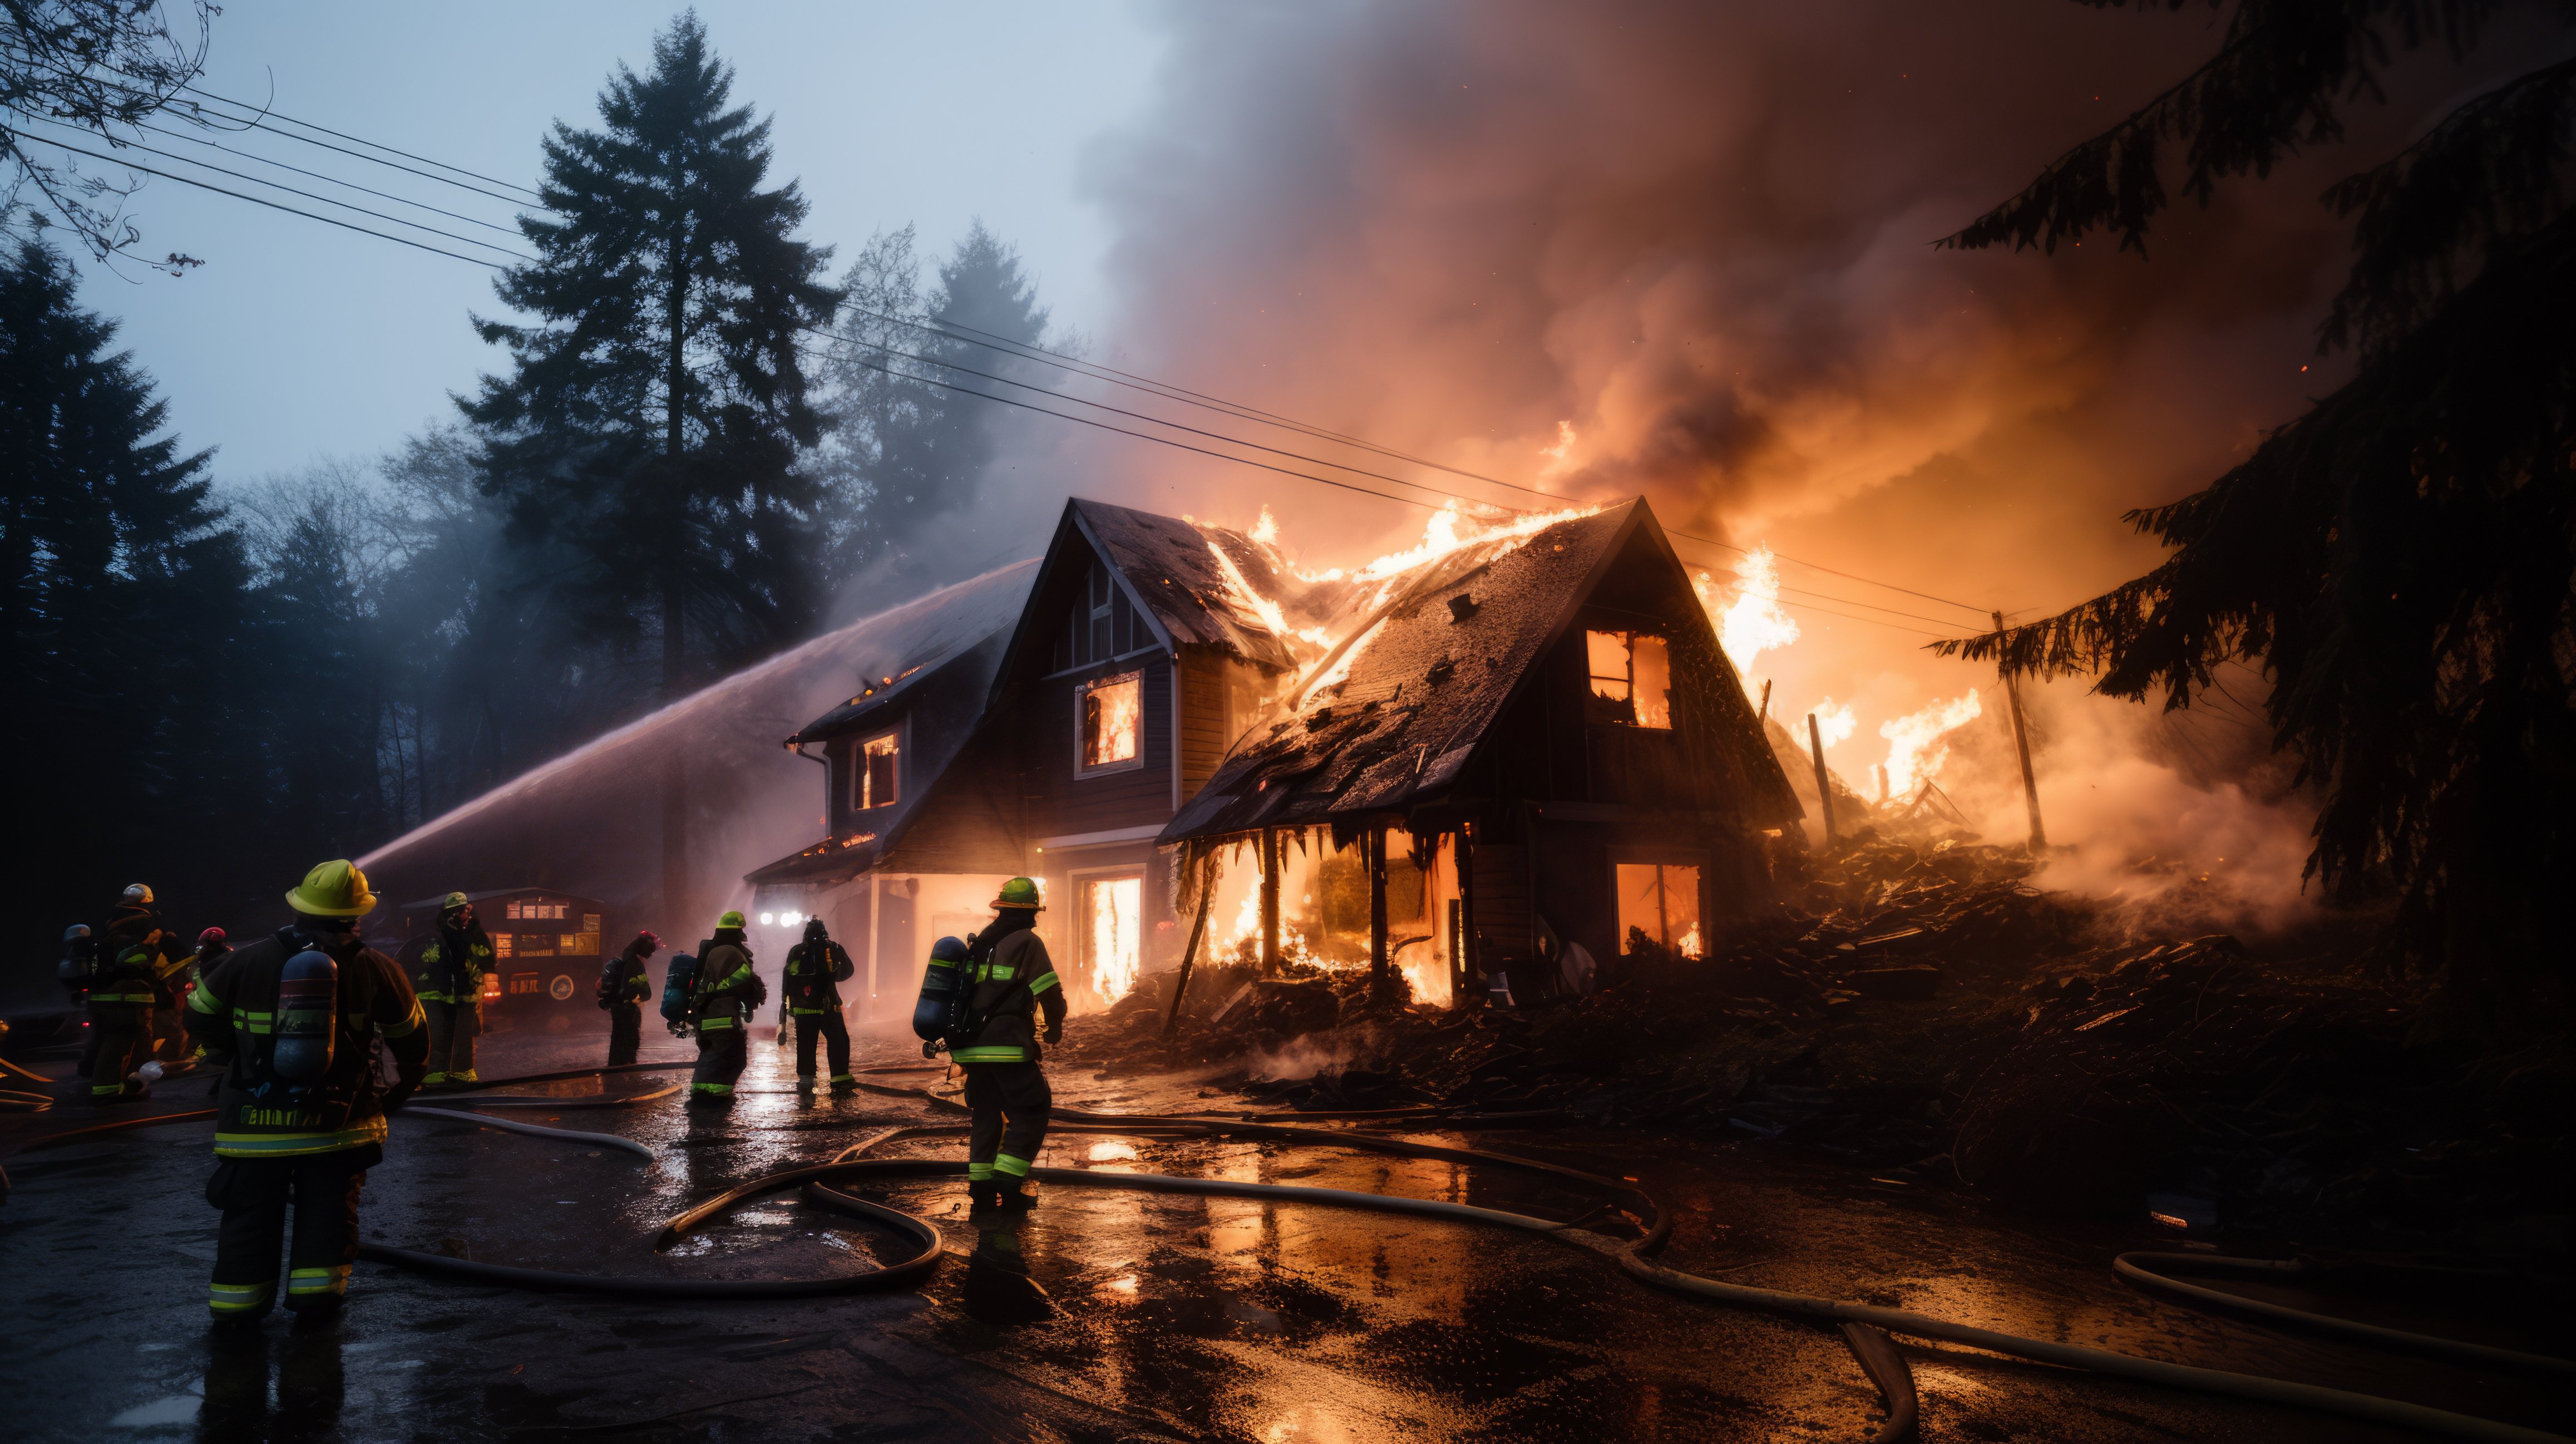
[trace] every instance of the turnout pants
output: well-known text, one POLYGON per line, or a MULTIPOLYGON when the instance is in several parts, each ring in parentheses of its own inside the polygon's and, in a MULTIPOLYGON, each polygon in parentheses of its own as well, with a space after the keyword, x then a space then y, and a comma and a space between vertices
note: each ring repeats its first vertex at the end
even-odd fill
POLYGON ((358 1202, 366 1169, 381 1159, 381 1147, 371 1146, 283 1158, 219 1159, 205 1194, 222 1213, 208 1304, 217 1318, 260 1318, 275 1302, 282 1245, 287 1253, 287 1308, 300 1314, 333 1312, 341 1306, 350 1270, 358 1256, 358 1202), (286 1215, 291 1204, 295 1216, 289 1245, 286 1215))
POLYGON ((611 1032, 608 1063, 612 1066, 637 1062, 641 1035, 641 1007, 634 1003, 621 1003, 610 1006, 611 1032))
POLYGON ((141 1095, 146 1089, 139 1083, 128 1083, 128 1077, 150 1060, 152 1048, 150 1004, 90 1004, 89 1015, 93 1044, 97 1050, 89 1075, 89 1091, 92 1102, 107 1103, 141 1095))
POLYGON ((1051 1105, 1051 1089, 1037 1063, 965 1063, 965 1095, 972 1112, 968 1176, 971 1182, 1002 1176, 1025 1178, 1045 1139, 1051 1105))
POLYGON ((812 1080, 816 1072, 816 1045, 818 1037, 826 1042, 832 1082, 836 1085, 854 1081, 850 1068, 850 1043, 846 1024, 839 1010, 835 1008, 818 1014, 799 1013, 793 1016, 797 1053, 797 1072, 801 1080, 812 1080))
POLYGON ((480 1033, 480 1000, 461 1003, 427 1000, 421 1003, 427 1019, 429 1044, 425 1085, 451 1081, 475 1082, 474 1038, 480 1033))
POLYGON ((714 1100, 730 1101, 735 1083, 746 1067, 748 1054, 747 1029, 738 1025, 710 1030, 702 1027, 697 1035, 698 1054, 692 1076, 691 1101, 714 1100))

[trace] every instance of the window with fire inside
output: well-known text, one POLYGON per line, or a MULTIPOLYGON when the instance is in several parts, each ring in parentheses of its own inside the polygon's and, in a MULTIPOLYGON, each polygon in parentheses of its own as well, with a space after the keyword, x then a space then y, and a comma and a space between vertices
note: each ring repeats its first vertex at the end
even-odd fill
POLYGON ((1672 728, 1670 650, 1666 638, 1650 632, 1587 630, 1586 637, 1589 679, 1586 719, 1593 723, 1667 731, 1672 728))
POLYGON ((897 733, 889 732, 859 741, 852 750, 850 807, 862 811, 893 805, 898 800, 900 747, 897 733))
POLYGON ((1141 742, 1143 688, 1141 672, 1131 672, 1082 684, 1076 692, 1077 773, 1085 776, 1142 767, 1143 762, 1141 742))
POLYGON ((1669 957, 1697 959, 1706 955, 1701 919, 1701 869, 1696 863, 1622 862, 1615 864, 1621 954, 1631 956, 1660 952, 1669 957))

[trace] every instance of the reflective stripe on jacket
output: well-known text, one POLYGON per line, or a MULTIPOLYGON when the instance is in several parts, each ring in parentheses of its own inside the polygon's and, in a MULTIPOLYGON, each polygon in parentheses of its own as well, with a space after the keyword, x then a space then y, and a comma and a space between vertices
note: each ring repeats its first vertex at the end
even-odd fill
POLYGON ((394 1057, 406 1086, 417 1086, 425 1072, 426 1044, 422 1009, 395 960, 357 941, 289 931, 247 944, 208 967, 188 1001, 187 1029, 201 1044, 234 1058, 221 1084, 215 1150, 222 1157, 263 1158, 332 1152, 381 1144, 387 1133, 369 1041, 381 1035, 394 1057), (295 1097, 254 1071, 269 1054, 261 1040, 274 1036, 284 964, 295 952, 327 942, 337 967, 333 1056, 328 1072, 307 1092, 295 1097))
POLYGON ((1060 1027, 1066 1011, 1062 989, 1046 948, 1034 930, 1025 929, 1008 934, 995 945, 990 961, 970 966, 965 980, 973 990, 969 1004, 978 1012, 999 1007, 968 1046, 951 1048, 952 1061, 963 1063, 1036 1062, 1040 1057, 1034 1013, 1043 1010, 1048 1028, 1060 1027), (1018 992, 1025 979, 1026 993, 1018 992))
POLYGON ((704 949, 691 992, 692 1010, 702 1031, 741 1028, 751 992, 758 986, 749 949, 738 943, 718 942, 704 949))

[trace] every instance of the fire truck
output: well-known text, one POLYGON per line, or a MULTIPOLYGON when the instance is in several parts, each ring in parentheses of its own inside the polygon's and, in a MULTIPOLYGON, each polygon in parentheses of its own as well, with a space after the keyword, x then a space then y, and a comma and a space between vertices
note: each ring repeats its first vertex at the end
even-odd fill
MULTIPOLYGON (((599 900, 543 888, 511 888, 466 894, 493 943, 494 964, 482 987, 484 1027, 488 1031, 534 1030, 561 1033, 598 1026, 595 993, 601 965, 603 905, 599 900)), ((403 905, 398 914, 403 937, 396 945, 435 929, 442 895, 403 905)))

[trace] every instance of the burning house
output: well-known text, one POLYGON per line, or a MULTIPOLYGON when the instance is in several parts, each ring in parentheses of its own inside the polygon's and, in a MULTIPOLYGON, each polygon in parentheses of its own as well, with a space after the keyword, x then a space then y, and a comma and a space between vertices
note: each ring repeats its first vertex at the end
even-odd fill
POLYGON ((788 745, 825 766, 827 838, 748 875, 766 920, 823 915, 880 984, 899 987, 932 937, 979 927, 998 882, 1020 873, 1039 879, 1050 905, 1040 925, 1077 1006, 1108 1007, 1191 950, 1275 970, 1292 963, 1405 972, 1417 998, 1452 999, 1468 977, 1499 968, 1542 990, 1619 958, 1636 941, 1692 958, 1769 900, 1763 835, 1796 825, 1802 811, 1692 583, 1645 503, 1520 518, 1466 539, 1438 521, 1423 546, 1351 572, 1300 573, 1268 537, 1077 499, 1068 503, 1015 622, 962 649, 887 676, 791 736, 788 745))
POLYGON ((1250 734, 1157 839, 1196 862, 1250 856, 1259 881, 1260 961, 1274 968, 1292 948, 1280 912, 1289 846, 1357 847, 1369 894, 1369 962, 1383 976, 1402 966, 1420 994, 1425 970, 1397 959, 1409 942, 1444 964, 1434 995, 1498 969, 1526 987, 1589 986, 1591 969, 1643 943, 1692 958, 1769 901, 1764 834, 1796 825, 1802 811, 1683 566, 1642 498, 1584 515, 1527 519, 1388 575, 1350 601, 1338 643, 1281 697, 1275 715, 1250 734))
POLYGON ((860 966, 904 981, 932 938, 980 927, 999 883, 1014 874, 1039 878, 1050 904, 1041 926, 1078 1005, 1104 1006, 1127 993, 1141 972, 1176 961, 1170 868, 1155 839, 1216 769, 1229 746, 1320 644, 1294 636, 1288 616, 1309 591, 1266 548, 1239 533, 1089 501, 1069 501, 1016 620, 967 650, 863 693, 798 731, 789 745, 817 747, 826 766, 828 838, 751 874, 758 907, 774 917, 819 913, 840 937, 867 939, 860 966))

